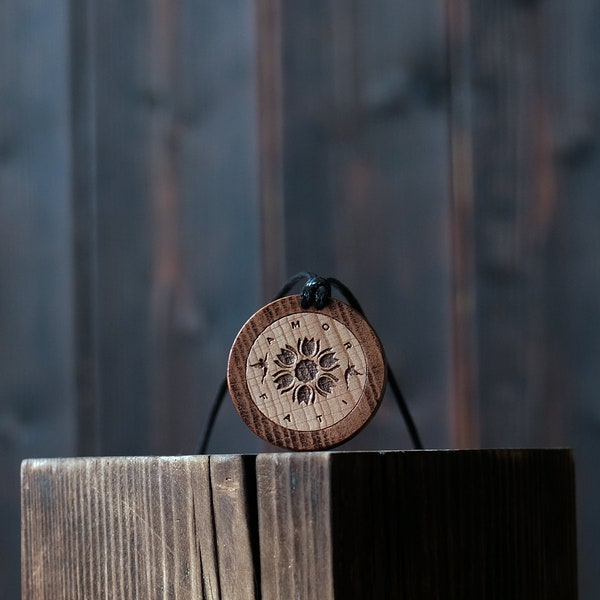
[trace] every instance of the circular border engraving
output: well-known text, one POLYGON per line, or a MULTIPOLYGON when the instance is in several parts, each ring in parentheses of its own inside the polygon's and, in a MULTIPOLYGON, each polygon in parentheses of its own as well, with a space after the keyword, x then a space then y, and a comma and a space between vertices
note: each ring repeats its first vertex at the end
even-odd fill
POLYGON ((362 316, 346 304, 334 299, 322 310, 300 308, 300 296, 289 296, 266 305, 249 319, 237 336, 230 352, 227 375, 230 393, 237 411, 248 426, 263 439, 279 447, 297 450, 313 450, 330 448, 349 439, 364 427, 376 411, 381 401, 385 385, 385 362, 381 345, 374 331, 362 316))

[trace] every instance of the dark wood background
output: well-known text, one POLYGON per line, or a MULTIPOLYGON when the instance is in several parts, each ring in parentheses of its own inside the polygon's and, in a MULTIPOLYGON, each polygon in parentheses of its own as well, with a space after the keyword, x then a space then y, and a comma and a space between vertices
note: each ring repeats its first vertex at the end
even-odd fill
MULTIPOLYGON (((597 463, 600 450, 600 168, 598 145, 600 133, 600 6, 592 0, 420 0, 253 0, 55 0, 6 0, 0 3, 0 560, 0 586, 6 598, 19 597, 19 460, 25 457, 193 453, 224 370, 229 347, 239 327, 292 273, 306 269, 340 278, 356 293, 382 340, 428 447, 574 446, 578 480, 580 598, 600 598, 600 488, 597 463)), ((409 448, 409 441, 391 396, 368 428, 347 448, 409 448)), ((210 452, 265 451, 227 402, 219 416, 210 452)))

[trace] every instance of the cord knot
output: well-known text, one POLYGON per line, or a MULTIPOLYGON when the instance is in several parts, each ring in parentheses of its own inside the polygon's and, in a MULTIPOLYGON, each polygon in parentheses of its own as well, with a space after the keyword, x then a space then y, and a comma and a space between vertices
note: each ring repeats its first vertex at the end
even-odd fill
POLYGON ((319 276, 314 274, 310 274, 301 292, 301 304, 302 308, 306 309, 313 305, 319 310, 323 308, 331 299, 331 284, 328 279, 319 276))

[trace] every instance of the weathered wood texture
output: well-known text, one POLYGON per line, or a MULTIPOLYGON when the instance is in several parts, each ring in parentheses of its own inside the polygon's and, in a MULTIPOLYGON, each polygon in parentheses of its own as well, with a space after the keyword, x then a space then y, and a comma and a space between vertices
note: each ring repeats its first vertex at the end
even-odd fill
POLYGON ((248 511, 256 502, 244 496, 247 487, 244 483, 244 458, 240 456, 214 458, 204 457, 35 460, 25 462, 22 469, 23 561, 22 593, 24 599, 131 598, 253 599, 255 569, 252 560, 248 511))
POLYGON ((470 451, 379 453, 323 453, 306 457, 301 455, 259 455, 257 462, 263 600, 298 596, 304 598, 406 598, 423 600, 438 598, 577 598, 574 483, 572 457, 568 451, 470 451))
POLYGON ((23 600, 95 598, 219 598, 276 600, 299 597, 305 600, 407 598, 423 600, 438 598, 526 598, 530 600, 575 599, 577 595, 573 458, 568 450, 501 450, 356 453, 268 454, 244 456, 38 460, 24 462, 22 472, 23 600))

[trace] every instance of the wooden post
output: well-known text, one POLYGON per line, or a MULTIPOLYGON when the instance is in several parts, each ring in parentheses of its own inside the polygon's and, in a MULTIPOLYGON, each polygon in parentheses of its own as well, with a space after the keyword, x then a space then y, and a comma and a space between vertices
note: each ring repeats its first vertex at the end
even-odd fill
POLYGON ((489 450, 279 454, 183 457, 28 460, 22 466, 22 583, 23 600, 96 598, 285 599, 396 598, 577 599, 574 481, 573 459, 569 450, 489 450))

